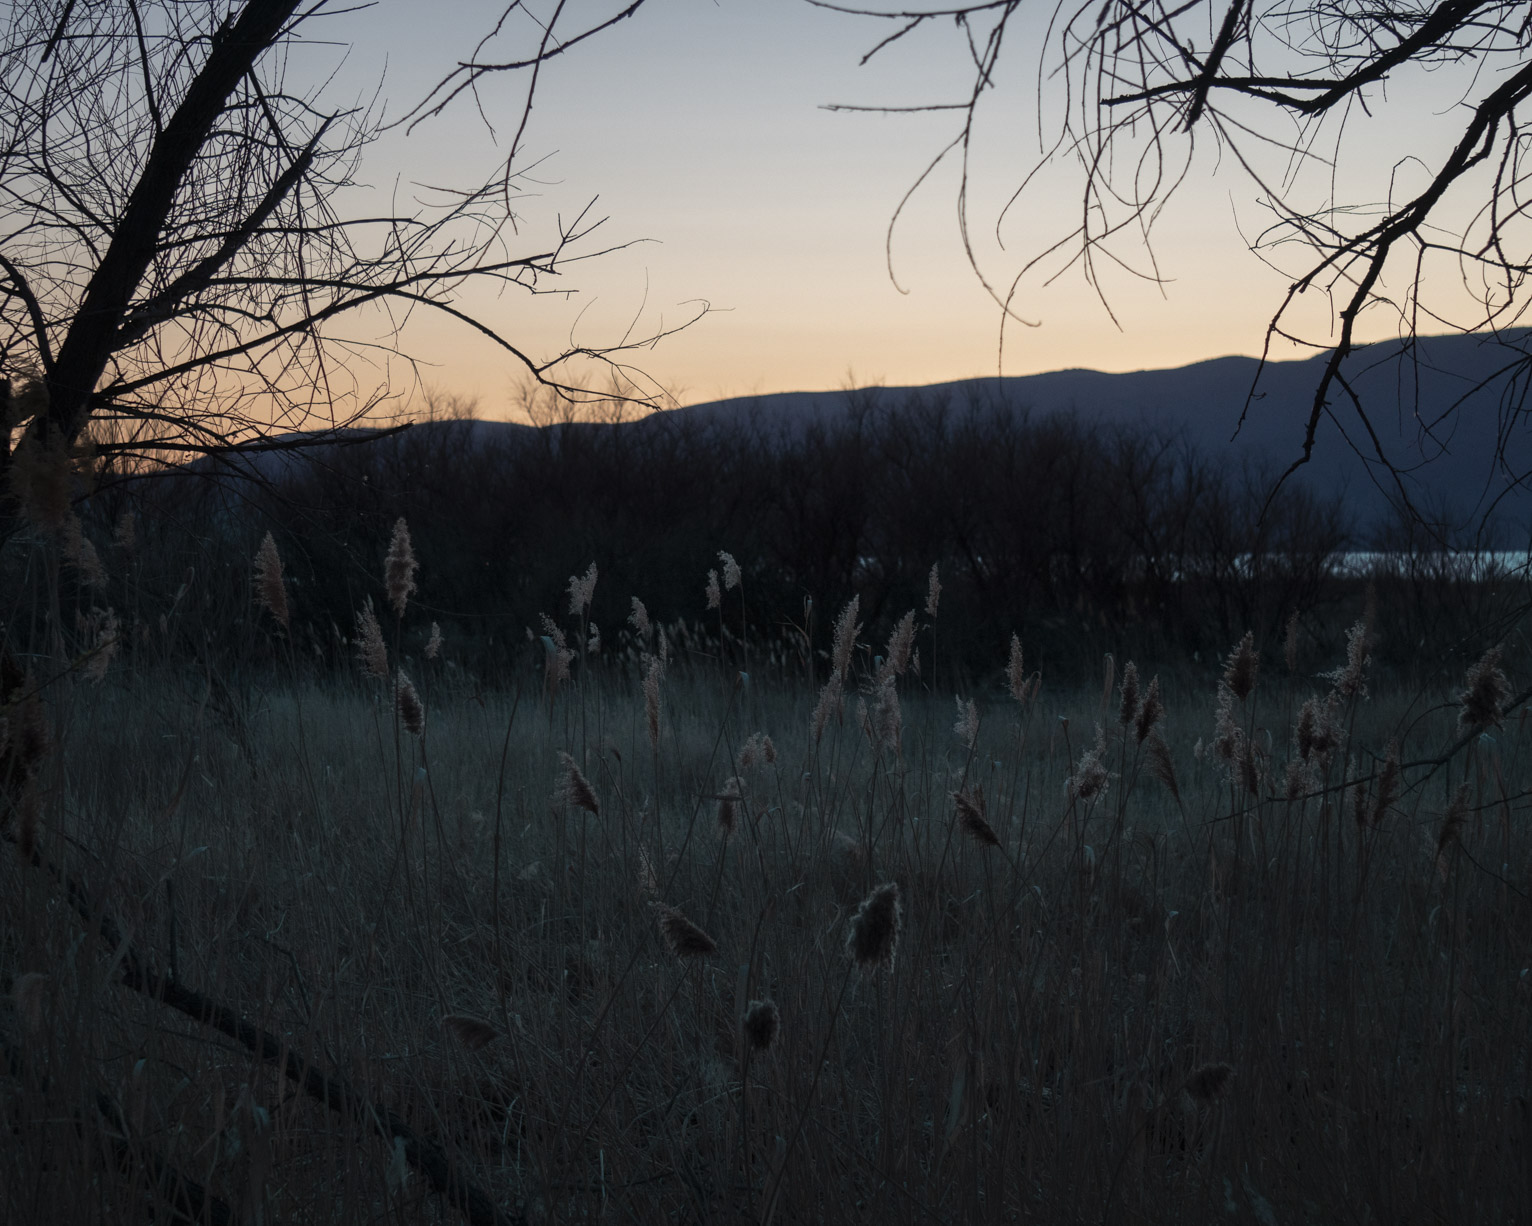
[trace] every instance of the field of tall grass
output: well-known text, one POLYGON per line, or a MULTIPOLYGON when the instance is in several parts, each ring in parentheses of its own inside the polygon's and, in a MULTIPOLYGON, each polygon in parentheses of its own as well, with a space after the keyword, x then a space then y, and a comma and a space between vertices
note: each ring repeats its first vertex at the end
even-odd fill
POLYGON ((628 627, 595 643, 586 620, 597 568, 571 580, 566 605, 530 636, 524 671, 495 685, 473 676, 416 604, 414 559, 401 526, 355 633, 355 670, 339 677, 313 667, 288 630, 298 601, 266 544, 251 576, 267 668, 236 683, 154 650, 167 622, 126 630, 101 617, 47 654, 5 647, 0 769, 8 856, 1 857, 0 1217, 9 1222, 1154 1222, 1526 1222, 1532 1202, 1532 841, 1532 731, 1498 650, 1434 689, 1375 670, 1370 616, 1352 626, 1343 658, 1322 658, 1295 621, 1283 640, 1234 642, 1220 661, 1103 660, 1099 681, 1055 684, 1028 664, 1025 642, 997 643, 992 674, 957 693, 927 683, 944 648, 937 574, 922 606, 872 640, 854 600, 795 658, 747 635, 745 581, 726 555, 708 588, 713 634, 652 623, 636 599, 628 627))

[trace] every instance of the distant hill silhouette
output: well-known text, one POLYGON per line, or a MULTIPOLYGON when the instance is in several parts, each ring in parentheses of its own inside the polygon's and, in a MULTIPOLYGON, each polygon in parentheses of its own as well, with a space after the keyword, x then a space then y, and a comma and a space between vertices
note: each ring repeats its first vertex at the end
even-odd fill
MULTIPOLYGON (((1342 367, 1343 379, 1362 402, 1386 458, 1399 471, 1412 503, 1433 518, 1467 528, 1490 516, 1505 540, 1524 539, 1532 517, 1532 484, 1515 479, 1532 472, 1532 422, 1513 422, 1503 454, 1499 449, 1503 425, 1525 406, 1532 370, 1532 328, 1493 335, 1475 334, 1418 338, 1411 347, 1393 341, 1358 348, 1342 367)), ((1208 454, 1254 455, 1278 473, 1300 456, 1305 425, 1328 352, 1306 359, 1267 363, 1242 428, 1239 424, 1260 364, 1250 357, 1222 357, 1179 368, 1115 374, 1079 369, 1016 377, 975 379, 917 387, 873 388, 854 393, 860 403, 891 409, 922 398, 998 404, 1043 415, 1071 411, 1086 420, 1153 426, 1180 432, 1208 454)), ((1399 487, 1380 460, 1351 403, 1333 400, 1301 479, 1316 490, 1342 491, 1359 527, 1385 518, 1399 487)), ((768 427, 792 430, 846 411, 854 397, 843 391, 781 394, 716 401, 677 411, 719 423, 745 415, 768 427)))

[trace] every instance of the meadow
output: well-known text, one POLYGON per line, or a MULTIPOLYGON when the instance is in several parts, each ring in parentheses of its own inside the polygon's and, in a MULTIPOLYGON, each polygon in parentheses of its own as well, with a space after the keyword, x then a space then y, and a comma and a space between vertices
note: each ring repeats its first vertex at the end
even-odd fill
POLYGON ((658 624, 635 599, 628 625, 591 642, 592 566, 503 677, 480 678, 420 607, 408 539, 397 532, 339 672, 316 664, 291 629, 298 600, 272 544, 246 574, 254 616, 243 632, 265 665, 234 680, 176 659, 174 616, 127 631, 99 618, 46 656, 6 647, 0 769, 5 809, 0 1216, 15 1222, 1258 1222, 1524 1221, 1532 1201, 1532 979, 1527 708, 1498 650, 1427 682, 1374 660, 1376 611, 1363 611, 1333 655, 1294 618, 1271 642, 1237 639, 1218 658, 1102 659, 1095 679, 1049 680, 1018 638, 997 644, 991 670, 953 686, 928 682, 944 650, 940 588, 874 638, 854 600, 813 628, 750 639, 747 580, 722 557, 704 622, 658 624))

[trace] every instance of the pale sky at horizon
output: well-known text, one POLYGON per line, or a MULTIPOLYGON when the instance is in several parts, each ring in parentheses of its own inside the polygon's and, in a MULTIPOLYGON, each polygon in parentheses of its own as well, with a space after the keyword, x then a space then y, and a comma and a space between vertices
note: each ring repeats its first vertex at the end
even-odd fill
MULTIPOLYGON (((570 270, 575 299, 515 295, 467 302, 539 359, 575 343, 597 345, 678 322, 705 299, 713 313, 634 360, 683 404, 730 396, 872 384, 923 384, 996 373, 1000 313, 967 265, 956 226, 957 174, 947 166, 916 193, 893 235, 894 285, 884 257, 888 221, 903 195, 955 128, 953 115, 832 114, 824 104, 949 102, 966 87, 950 25, 904 40, 860 70, 856 62, 889 28, 788 0, 651 0, 634 17, 545 68, 524 145, 541 184, 521 207, 530 244, 595 198, 603 243, 642 242, 570 270)), ((1008 327, 1003 372, 1011 376, 1079 366, 1114 371, 1177 366, 1222 355, 1259 353, 1267 322, 1291 279, 1252 256, 1240 234, 1265 224, 1254 185, 1225 168, 1223 174, 1197 173, 1157 222, 1155 248, 1164 288, 1115 269, 1105 284, 1119 329, 1077 268, 1049 284, 1028 282, 1016 309, 1040 328, 1008 327)), ((1079 177, 1061 165, 1006 223, 1004 250, 993 239, 999 209, 1037 157, 1036 45, 1016 45, 1005 80, 983 112, 971 213, 981 267, 1004 285, 1029 257, 1066 230, 1079 205, 1079 177)), ((500 1, 464 0, 422 24, 416 3, 385 0, 370 13, 329 18, 335 38, 355 43, 344 71, 372 83, 388 62, 383 94, 392 116, 408 108, 486 33, 502 9, 500 1)), ((374 149, 358 178, 384 191, 491 165, 498 152, 469 98, 443 115, 374 149)), ((429 364, 424 379, 443 390, 478 397, 483 415, 501 416, 514 373, 502 355, 455 324, 412 322, 405 345, 429 364)), ((1422 143, 1448 101, 1416 87, 1391 101, 1392 135, 1422 143)), ((515 128, 522 79, 487 82, 481 101, 498 126, 515 128)), ((612 12, 618 3, 584 0, 567 11, 612 12)), ((1353 161, 1336 172, 1342 194, 1353 161)))

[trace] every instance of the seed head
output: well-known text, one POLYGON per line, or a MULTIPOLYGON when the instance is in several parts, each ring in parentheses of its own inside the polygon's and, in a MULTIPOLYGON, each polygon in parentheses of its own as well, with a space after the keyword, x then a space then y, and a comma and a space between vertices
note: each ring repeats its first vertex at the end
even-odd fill
POLYGON ((643 689, 645 704, 646 725, 652 749, 657 750, 660 738, 661 696, 661 683, 664 673, 664 664, 659 656, 644 656, 644 668, 643 689))
POLYGON ((1446 866, 1445 856, 1447 849, 1461 838, 1461 832, 1469 814, 1471 793, 1469 784, 1465 781, 1457 789, 1447 809, 1439 832, 1436 851, 1438 869, 1445 880, 1446 866))
POLYGON ((1096 745, 1082 756, 1074 773, 1069 779, 1067 785, 1068 793, 1082 801, 1089 802, 1101 794, 1108 783, 1109 775, 1102 758, 1106 750, 1104 730, 1098 724, 1096 745))
POLYGON ((588 610, 592 602, 598 575, 596 563, 592 562, 583 576, 571 576, 568 583, 569 603, 570 615, 581 616, 588 610))
POLYGON ((264 536, 254 562, 256 594, 259 604, 265 608, 285 630, 290 626, 289 609, 284 585, 282 563, 272 534, 269 530, 264 536))
POLYGON ((600 803, 589 780, 585 777, 571 755, 561 751, 559 757, 563 770, 559 785, 555 792, 554 800, 558 803, 566 805, 571 804, 594 815, 600 815, 600 803))
POLYGON ((926 615, 934 619, 937 615, 939 600, 942 588, 939 578, 939 569, 937 564, 933 564, 928 577, 928 588, 925 609, 926 615))
POLYGON ((1163 717, 1165 710, 1160 691, 1160 684, 1157 675, 1152 679, 1135 716, 1135 732, 1138 743, 1143 744, 1163 717))
POLYGON ((1259 666, 1259 658, 1253 647, 1253 634, 1247 631, 1227 660, 1223 677, 1223 683, 1238 701, 1243 702, 1254 689, 1259 666))
POLYGON ((423 735, 425 729, 426 713, 422 702, 411 680, 400 668, 397 673, 395 688, 396 708, 402 725, 409 734, 419 737, 423 735))
POLYGON ((1022 645, 1017 635, 1013 633, 1010 640, 1007 673, 1008 688, 1013 699, 1019 703, 1024 702, 1027 696, 1027 679, 1025 671, 1022 645))
POLYGON ((635 596, 632 600, 632 611, 629 617, 629 621, 633 627, 636 634, 642 639, 647 640, 652 630, 652 625, 645 606, 641 600, 635 596))
POLYGON ((1370 619, 1363 617, 1352 626, 1347 635, 1347 661, 1344 667, 1322 675, 1333 684, 1333 693, 1343 700, 1367 697, 1366 672, 1373 646, 1370 619))
POLYGON ((882 965, 892 969, 902 922, 902 910, 897 883, 890 882, 879 885, 863 900, 851 921, 847 942, 848 954, 859 968, 870 974, 882 965))
POLYGON ((1001 841, 991 825, 986 821, 985 798, 982 786, 975 785, 969 789, 962 789, 952 794, 958 823, 963 832, 981 846, 996 847, 1001 846, 1001 841))
POLYGON ((364 675, 381 679, 388 677, 389 672, 386 648, 380 627, 369 597, 357 615, 357 637, 358 653, 364 675))
POLYGON ((1172 757, 1167 744, 1156 728, 1145 739, 1145 747, 1148 757, 1148 765, 1151 775, 1164 785, 1179 802, 1179 790, 1172 757))
POLYGON ((409 596, 416 591, 415 573, 418 567, 412 548, 410 534, 405 520, 400 516, 394 525, 389 548, 385 558, 385 585, 389 600, 398 617, 403 617, 409 596))
POLYGON ((816 745, 821 739, 825 728, 832 717, 838 718, 842 712, 843 684, 839 673, 833 673, 822 689, 811 719, 811 736, 816 745))
POLYGON ((954 732, 964 743, 967 748, 972 749, 977 738, 979 727, 979 717, 975 702, 971 699, 967 700, 956 698, 957 717, 953 727, 954 732))
POLYGON ((1458 724, 1460 732, 1472 735, 1501 724, 1505 707, 1511 696, 1510 683, 1500 666, 1501 652, 1500 646, 1493 646, 1468 671, 1465 678, 1466 688, 1459 696, 1460 707, 1458 724))
POLYGON ((709 569, 705 589, 707 609, 721 609, 721 600, 722 594, 716 569, 709 569))
POLYGON ((903 675, 908 667, 914 643, 915 627, 915 610, 910 610, 896 625, 888 641, 884 663, 881 671, 883 676, 903 675))
POLYGON ((733 555, 725 551, 720 551, 718 555, 723 569, 723 585, 725 590, 732 590, 741 585, 742 579, 741 569, 733 555))
POLYGON ((780 1016, 777 1004, 769 998, 765 1000, 751 1000, 743 1017, 743 1028, 746 1039, 751 1049, 757 1052, 766 1052, 772 1045, 780 1028, 780 1016))
POLYGON ((717 947, 713 939, 693 923, 680 910, 661 903, 653 903, 663 937, 672 954, 680 959, 707 956, 715 952, 717 947))
POLYGON ((1125 728, 1134 723, 1139 711, 1139 684, 1138 671, 1135 662, 1129 661, 1124 668, 1120 688, 1120 696, 1119 723, 1125 728))
POLYGON ((429 638, 424 651, 425 657, 432 660, 438 658, 442 644, 442 636, 439 624, 433 620, 431 625, 429 638))
POLYGON ((848 673, 856 638, 861 628, 860 623, 856 621, 859 611, 859 596, 853 596, 837 619, 833 633, 832 664, 833 672, 844 681, 848 673))

